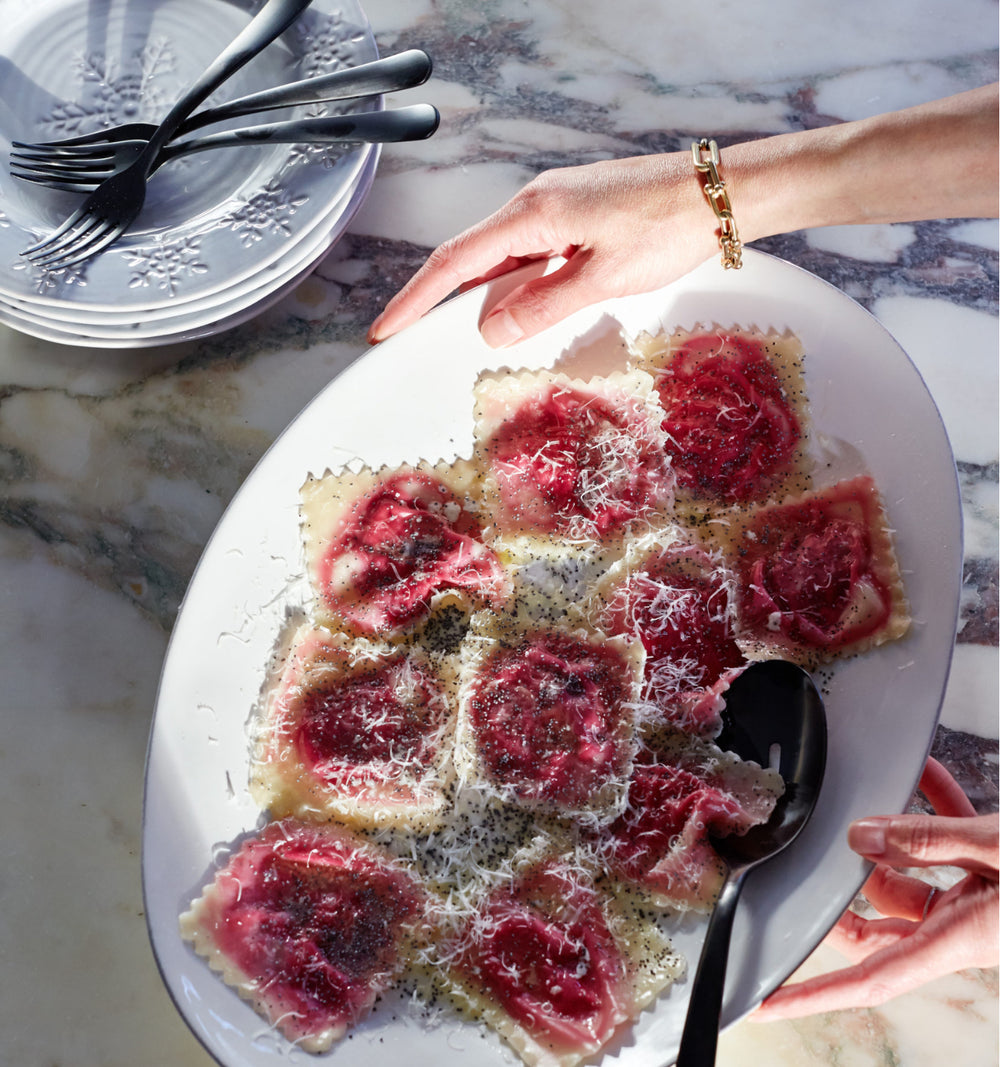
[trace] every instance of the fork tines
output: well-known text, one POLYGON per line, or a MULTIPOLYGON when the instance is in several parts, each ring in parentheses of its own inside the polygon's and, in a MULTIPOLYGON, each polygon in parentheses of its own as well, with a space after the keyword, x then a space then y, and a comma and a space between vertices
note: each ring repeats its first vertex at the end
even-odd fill
POLYGON ((81 208, 72 214, 60 227, 47 237, 20 253, 33 264, 47 270, 55 270, 70 266, 89 257, 113 242, 127 228, 127 224, 113 225, 81 208))

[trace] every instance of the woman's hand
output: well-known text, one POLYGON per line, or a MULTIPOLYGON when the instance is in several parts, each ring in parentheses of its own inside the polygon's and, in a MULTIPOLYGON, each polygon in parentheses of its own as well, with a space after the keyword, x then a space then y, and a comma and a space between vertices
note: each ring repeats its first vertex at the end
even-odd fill
POLYGON ((676 279, 719 251, 713 213, 703 194, 690 151, 637 157, 548 171, 535 178, 496 213, 435 249, 425 264, 390 303, 369 330, 369 341, 378 342, 411 324, 452 291, 490 280, 533 260, 565 257, 566 263, 551 274, 520 286, 492 308, 481 327, 484 340, 493 347, 503 347, 535 334, 585 306, 610 297, 650 291, 676 279))
POLYGON ((998 849, 1000 826, 997 815, 976 816, 971 804, 940 762, 929 760, 919 786, 938 815, 904 815, 867 818, 851 824, 847 840, 855 851, 878 864, 863 889, 868 900, 885 918, 864 919, 849 910, 838 922, 826 941, 855 963, 848 968, 779 989, 750 1017, 757 1021, 792 1018, 819 1012, 877 1005, 941 976, 966 968, 995 966, 998 962, 998 849), (947 865, 963 868, 967 875, 957 884, 943 892, 895 869, 947 865))

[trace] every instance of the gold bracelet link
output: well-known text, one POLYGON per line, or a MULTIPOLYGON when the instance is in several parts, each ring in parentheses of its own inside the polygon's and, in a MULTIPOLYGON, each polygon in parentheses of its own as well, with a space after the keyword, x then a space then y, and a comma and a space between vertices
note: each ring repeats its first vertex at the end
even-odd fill
POLYGON ((706 198, 713 209, 719 222, 719 241, 722 252, 722 263, 725 269, 739 269, 742 265, 742 243, 739 237, 732 211, 732 206, 725 185, 718 172, 720 160, 719 151, 715 140, 702 139, 692 143, 692 153, 695 169, 702 175, 707 176, 702 186, 706 198))

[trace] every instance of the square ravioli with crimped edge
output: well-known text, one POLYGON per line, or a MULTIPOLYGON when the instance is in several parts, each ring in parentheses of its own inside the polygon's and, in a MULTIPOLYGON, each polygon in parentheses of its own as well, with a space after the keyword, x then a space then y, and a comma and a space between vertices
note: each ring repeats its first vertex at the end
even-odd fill
POLYGON ((679 910, 708 911, 715 902, 727 868, 712 846, 709 838, 742 833, 768 820, 785 786, 779 773, 723 751, 711 742, 676 731, 663 731, 638 757, 630 780, 626 809, 614 822, 598 830, 593 845, 595 856, 612 878, 643 891, 655 906, 679 910))
POLYGON ((653 924, 638 922, 631 910, 608 893, 595 888, 591 872, 571 853, 546 852, 543 840, 514 858, 509 869, 464 897, 461 907, 446 907, 432 951, 444 989, 461 1009, 493 1028, 530 1067, 572 1067, 605 1047, 684 970, 684 963, 653 924))
POLYGON ((776 500, 810 488, 810 462, 807 446, 809 415, 803 368, 803 345, 793 333, 715 326, 652 336, 644 333, 632 342, 638 365, 654 375, 656 393, 662 408, 662 423, 677 478, 678 505, 702 509, 711 506, 735 506, 776 500))
POLYGON ((769 658, 779 653, 807 667, 838 657, 855 654, 904 635, 911 624, 891 535, 880 494, 872 477, 864 475, 812 492, 785 503, 760 509, 728 528, 730 558, 737 577, 737 637, 748 657, 769 658))
POLYGON ((309 825, 290 819, 272 823, 240 845, 180 920, 181 933, 219 975, 290 1041, 310 1052, 326 1051, 369 1012, 378 997, 398 978, 414 946, 427 938, 426 899, 418 882, 403 867, 343 827, 309 825))
POLYGON ((493 551, 483 543, 481 526, 471 498, 477 475, 471 464, 460 461, 452 464, 402 466, 380 470, 342 471, 309 478, 301 488, 301 526, 308 576, 315 594, 317 620, 357 634, 396 638, 409 634, 447 605, 500 607, 507 595, 507 579, 493 551))
POLYGON ((704 736, 716 736, 720 730, 725 690, 747 661, 736 640, 732 575, 719 549, 699 541, 689 530, 671 524, 627 544, 624 556, 607 570, 580 607, 590 626, 609 635, 626 635, 640 640, 645 650, 642 720, 704 736))
POLYGON ((256 802, 274 817, 294 816, 321 821, 335 819, 359 827, 399 825, 421 830, 438 822, 445 813, 454 776, 451 759, 455 717, 454 683, 445 661, 415 648, 392 646, 330 632, 311 623, 292 624, 271 671, 257 723, 249 786, 256 802))
POLYGON ((542 812, 581 819, 609 816, 622 805, 636 743, 636 712, 641 683, 643 659, 641 643, 620 637, 609 638, 586 631, 552 627, 519 628, 486 613, 476 614, 463 646, 460 679, 458 733, 455 758, 460 788, 476 789, 503 802, 542 812))
POLYGON ((672 504, 674 481, 649 374, 632 371, 584 381, 548 371, 512 373, 508 371, 482 374, 474 389, 475 459, 484 474, 481 485, 484 515, 494 536, 509 537, 532 536, 602 544, 619 542, 627 530, 647 524, 672 504))

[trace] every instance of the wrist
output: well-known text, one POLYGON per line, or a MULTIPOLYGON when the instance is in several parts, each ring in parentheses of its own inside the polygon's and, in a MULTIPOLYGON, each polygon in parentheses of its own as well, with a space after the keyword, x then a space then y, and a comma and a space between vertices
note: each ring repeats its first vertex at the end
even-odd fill
POLYGON ((807 228, 858 221, 851 191, 845 184, 843 177, 845 129, 833 127, 824 130, 778 135, 732 146, 723 150, 721 156, 723 173, 728 176, 733 207, 744 242, 807 228))

